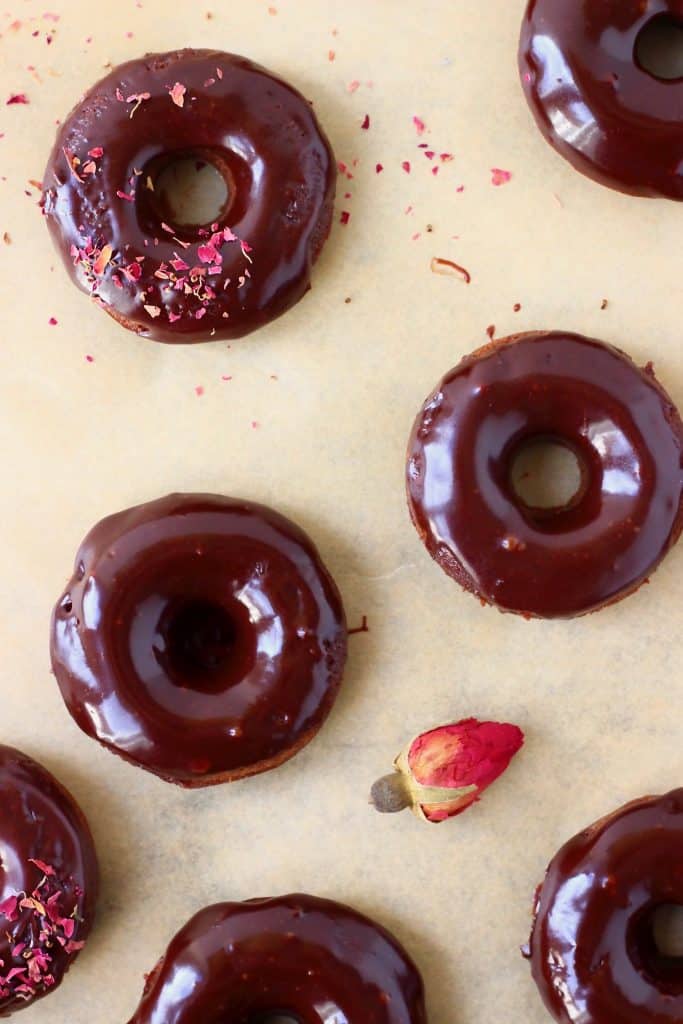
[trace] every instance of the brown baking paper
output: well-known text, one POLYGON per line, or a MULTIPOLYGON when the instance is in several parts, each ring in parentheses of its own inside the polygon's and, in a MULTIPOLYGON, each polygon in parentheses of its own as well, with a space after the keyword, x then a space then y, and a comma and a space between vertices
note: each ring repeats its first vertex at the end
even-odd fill
POLYGON ((541 1024, 548 1019, 518 948, 527 939, 533 891, 556 848, 579 828, 631 798, 681 784, 679 613, 683 596, 683 550, 678 548, 637 596, 589 618, 567 622, 528 622, 483 608, 432 564, 409 522, 402 483, 405 446, 413 416, 440 375, 488 336, 556 326, 602 337, 655 367, 674 398, 683 404, 683 349, 680 336, 680 209, 673 203, 626 198, 583 179, 547 147, 534 126, 517 81, 516 50, 522 0, 390 2, 386 0, 243 0, 242 4, 9 0, 0 17, 0 237, 1 394, 0 421, 4 584, 0 590, 1 738, 40 759, 68 785, 90 818, 101 859, 103 887, 96 930, 60 990, 22 1015, 23 1024, 124 1024, 138 1003, 144 977, 186 918, 207 903, 303 890, 348 902, 394 929, 423 969, 431 1024, 486 1024, 501 1019, 541 1024), (346 680, 335 711, 316 741, 288 765, 263 777, 206 791, 183 792, 119 761, 79 732, 68 716, 49 670, 48 620, 84 532, 103 515, 176 489, 223 492, 270 503, 308 528, 341 587, 352 628, 366 614, 371 632, 352 635, 346 680), (335 227, 308 295, 292 313, 242 343, 169 348, 127 334, 71 285, 51 245, 30 179, 41 180, 57 122, 109 65, 149 52, 190 45, 242 52, 287 77, 311 98, 351 178, 341 177, 335 227), (426 827, 408 814, 381 818, 368 806, 367 791, 413 733, 468 715, 518 722, 527 733, 527 746, 480 804, 455 821, 426 827), (433 257, 455 260, 470 271, 473 283, 429 272, 433 257), (512 172, 507 184, 493 186, 493 168, 512 172), (29 104, 4 105, 16 93, 26 93, 29 104))

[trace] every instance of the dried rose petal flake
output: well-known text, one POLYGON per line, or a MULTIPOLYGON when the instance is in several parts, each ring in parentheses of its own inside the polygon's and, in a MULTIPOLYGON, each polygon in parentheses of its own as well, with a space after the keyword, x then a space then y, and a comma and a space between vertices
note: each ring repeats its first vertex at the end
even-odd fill
POLYGON ((181 108, 184 106, 186 91, 187 91, 186 87, 182 83, 176 82, 173 87, 169 89, 169 93, 172 100, 177 106, 181 108))
POLYGON ((498 168, 491 168, 492 180, 492 184, 497 187, 507 184, 512 179, 512 172, 498 168))

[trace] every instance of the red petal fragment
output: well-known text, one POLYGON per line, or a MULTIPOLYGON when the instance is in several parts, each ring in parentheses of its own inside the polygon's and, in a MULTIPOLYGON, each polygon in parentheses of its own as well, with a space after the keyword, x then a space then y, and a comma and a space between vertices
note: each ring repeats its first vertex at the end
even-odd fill
POLYGON ((136 281, 140 279, 142 274, 142 268, 139 262, 134 262, 123 268, 124 277, 131 281, 136 281))
POLYGON ((198 257, 202 263, 209 264, 213 264, 222 262, 222 256, 216 249, 213 244, 208 244, 198 246, 198 257))
POLYGON ((184 105, 186 91, 186 86, 178 82, 176 82, 173 87, 169 89, 169 93, 172 100, 178 107, 182 108, 184 105))
POLYGON ((423 135, 426 129, 425 123, 419 116, 413 116, 413 123, 417 131, 418 136, 423 135))
POLYGON ((497 187, 501 186, 507 183, 511 180, 512 172, 498 168, 492 168, 491 172, 492 174, 492 184, 497 187))
POLYGON ((29 100, 25 93, 18 93, 16 94, 11 94, 7 101, 6 100, 6 105, 25 105, 29 104, 29 100))
POLYGON ((16 894, 8 897, 2 902, 0 904, 0 917, 4 917, 11 922, 15 920, 17 916, 17 909, 19 901, 19 898, 16 894))
POLYGON ((21 976, 27 972, 27 967, 12 967, 4 979, 0 975, 0 982, 4 981, 7 985, 14 977, 21 976))

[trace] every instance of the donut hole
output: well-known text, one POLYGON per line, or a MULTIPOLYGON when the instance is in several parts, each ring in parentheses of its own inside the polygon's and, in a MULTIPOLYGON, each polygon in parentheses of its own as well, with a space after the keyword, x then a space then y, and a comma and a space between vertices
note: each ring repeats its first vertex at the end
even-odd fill
POLYGON ((666 904, 657 908, 652 915, 651 925, 654 942, 660 954, 670 959, 678 959, 683 972, 683 905, 666 904))
POLYGON ((232 226, 243 217, 247 208, 252 176, 248 163, 239 155, 227 150, 204 147, 191 150, 184 150, 158 155, 148 161, 142 172, 136 194, 138 217, 142 230, 157 238, 169 238, 169 228, 182 240, 196 241, 198 237, 207 236, 214 226, 232 226))
POLYGON ((654 77, 663 81, 671 81, 683 78, 683 21, 665 12, 650 19, 637 35, 634 52, 635 61, 641 69, 654 77))
POLYGON ((176 225, 204 225, 219 220, 228 201, 229 191, 225 178, 212 163, 189 156, 184 156, 167 163, 157 178, 154 184, 158 202, 168 213, 170 223, 176 225))
POLYGON ((561 440, 550 438, 533 438, 525 441, 513 453, 510 470, 510 480, 515 496, 528 510, 545 514, 567 510, 577 504, 583 495, 585 471, 582 463, 574 450, 561 440))
POLYGON ((173 603, 165 612, 159 625, 159 631, 164 640, 163 660, 170 676, 182 685, 200 689, 208 682, 218 676, 222 677, 232 661, 237 645, 238 627, 232 616, 221 605, 205 600, 192 600, 173 603))
POLYGON ((657 986, 679 993, 683 992, 683 905, 668 903, 646 909, 632 924, 629 942, 632 958, 638 967, 647 972, 657 986))

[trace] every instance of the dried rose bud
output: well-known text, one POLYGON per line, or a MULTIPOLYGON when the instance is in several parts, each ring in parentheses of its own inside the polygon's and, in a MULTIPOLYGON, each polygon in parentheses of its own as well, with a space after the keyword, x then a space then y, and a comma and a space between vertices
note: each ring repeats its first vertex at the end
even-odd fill
POLYGON ((420 819, 435 823, 460 814, 479 799, 480 795, 504 772, 512 758, 524 744, 524 735, 516 725, 481 721, 471 718, 433 729, 420 735, 409 744, 394 762, 394 772, 377 781, 371 790, 371 803, 381 813, 394 813, 410 807, 420 819))

